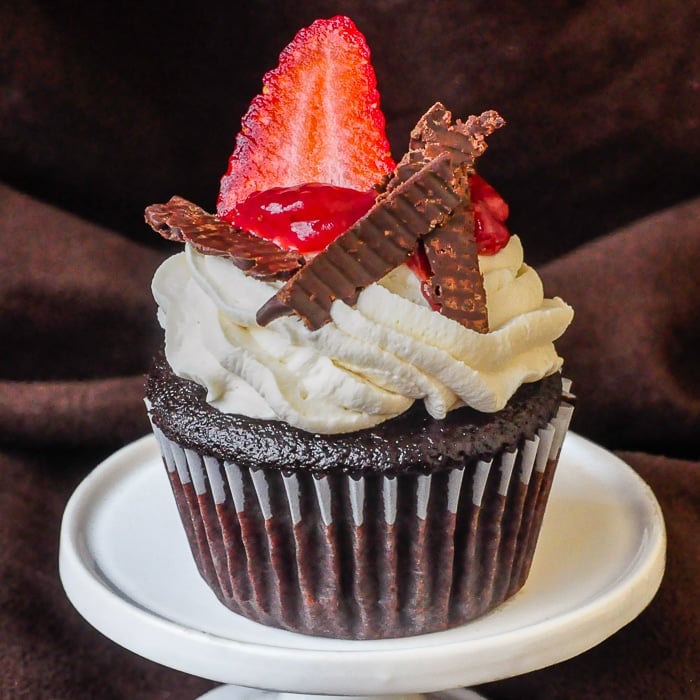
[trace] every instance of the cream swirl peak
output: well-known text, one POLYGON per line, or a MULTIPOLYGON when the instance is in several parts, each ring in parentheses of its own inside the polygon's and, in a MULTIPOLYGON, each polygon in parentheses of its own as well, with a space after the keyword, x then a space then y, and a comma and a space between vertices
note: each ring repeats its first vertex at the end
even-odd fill
POLYGON ((420 290, 420 280, 405 266, 398 267, 378 283, 366 287, 352 307, 339 300, 331 308, 332 321, 316 331, 309 331, 297 317, 284 317, 263 328, 255 322, 256 309, 278 290, 280 284, 253 279, 222 258, 201 255, 191 248, 165 261, 154 276, 153 292, 159 307, 159 319, 165 331, 166 357, 176 374, 207 387, 207 401, 222 411, 257 418, 282 420, 313 433, 341 433, 373 426, 403 413, 415 400, 423 400, 428 413, 438 419, 462 404, 487 412, 499 411, 522 383, 535 381, 560 369, 561 363, 552 343, 571 322, 573 310, 560 299, 544 299, 539 275, 524 263, 519 237, 513 235, 504 249, 493 256, 480 256, 489 313, 490 332, 481 334, 431 310, 420 290))

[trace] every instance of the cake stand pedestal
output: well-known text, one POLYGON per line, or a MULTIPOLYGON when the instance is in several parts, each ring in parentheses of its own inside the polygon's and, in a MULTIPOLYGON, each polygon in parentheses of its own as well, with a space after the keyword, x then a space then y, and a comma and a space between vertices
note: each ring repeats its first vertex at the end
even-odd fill
POLYGON ((308 696, 344 695, 353 697, 402 696, 413 700, 428 692, 450 700, 468 700, 481 697, 464 687, 525 673, 568 659, 599 643, 636 617, 652 599, 662 580, 665 557, 665 531, 661 510, 651 490, 629 466, 598 446, 570 432, 566 439, 530 577, 522 590, 498 609, 466 625, 443 632, 392 640, 350 641, 306 636, 266 627, 242 618, 222 606, 196 572, 154 438, 148 435, 115 453, 84 479, 70 499, 62 521, 59 560, 60 576, 67 595, 80 614, 100 632, 135 653, 165 666, 225 684, 202 696, 208 700, 263 700, 262 695, 284 700, 308 696))

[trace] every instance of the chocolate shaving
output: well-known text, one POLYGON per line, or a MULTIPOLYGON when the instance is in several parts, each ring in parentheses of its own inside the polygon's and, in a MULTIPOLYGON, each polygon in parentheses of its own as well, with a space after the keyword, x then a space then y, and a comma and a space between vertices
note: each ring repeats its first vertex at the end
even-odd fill
POLYGON ((474 219, 469 200, 465 199, 444 224, 438 227, 425 237, 422 242, 432 273, 427 285, 429 301, 438 308, 440 313, 468 328, 481 333, 487 333, 489 329, 485 290, 478 262, 478 251, 474 233, 474 219))
POLYGON ((352 305, 361 290, 380 279, 391 270, 404 262, 415 249, 419 239, 440 226, 463 200, 467 186, 465 172, 455 166, 451 154, 442 153, 375 203, 369 212, 294 275, 257 313, 257 323, 264 325, 281 316, 296 312, 310 329, 316 330, 329 321, 331 304, 338 298, 352 305))
POLYGON ((251 276, 263 280, 289 279, 304 263, 304 258, 297 252, 284 250, 271 241, 261 238, 239 228, 213 214, 208 213, 198 206, 179 196, 174 196, 167 203, 150 205, 145 211, 145 221, 158 233, 168 240, 190 243, 200 253, 227 257, 238 267, 251 276))
MULTIPOLYGON (((424 239, 423 244, 432 272, 427 288, 430 300, 442 314, 466 327, 482 333, 488 332, 488 316, 483 280, 479 267, 473 215, 468 193, 463 203, 444 224, 436 228, 424 239)), ((397 166, 394 177, 387 185, 387 193, 440 153, 449 153, 454 163, 469 172, 473 172, 475 160, 487 149, 486 137, 505 124, 505 120, 494 110, 485 111, 481 115, 468 117, 466 122, 458 121, 453 125, 451 114, 441 103, 435 103, 421 118, 412 131, 408 150, 397 166)))
POLYGON ((404 181, 428 162, 440 154, 446 152, 451 154, 455 165, 461 165, 472 172, 475 160, 484 153, 487 147, 486 137, 505 124, 505 120, 494 110, 488 110, 477 116, 469 116, 465 122, 458 120, 453 125, 451 113, 439 102, 433 105, 419 120, 411 132, 409 149, 397 165, 394 178, 387 184, 387 191, 404 181))

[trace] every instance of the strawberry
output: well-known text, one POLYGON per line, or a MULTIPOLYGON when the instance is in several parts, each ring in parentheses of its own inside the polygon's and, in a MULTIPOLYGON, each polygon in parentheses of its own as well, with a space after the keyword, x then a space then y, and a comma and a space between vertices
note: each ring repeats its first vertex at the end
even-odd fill
POLYGON ((366 41, 349 17, 337 16, 330 19, 318 20, 308 27, 299 31, 293 40, 281 53, 278 66, 263 77, 263 91, 252 102, 244 117, 226 173, 222 178, 217 210, 221 217, 231 219, 235 214, 235 206, 253 193, 277 187, 291 187, 306 183, 323 183, 367 192, 395 168, 385 133, 385 120, 380 108, 375 75, 366 41))

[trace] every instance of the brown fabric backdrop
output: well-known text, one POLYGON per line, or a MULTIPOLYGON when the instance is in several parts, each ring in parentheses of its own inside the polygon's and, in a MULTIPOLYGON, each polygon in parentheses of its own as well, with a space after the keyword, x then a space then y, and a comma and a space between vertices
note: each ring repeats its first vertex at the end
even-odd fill
POLYGON ((143 206, 179 193, 211 208, 241 114, 282 47, 300 26, 340 11, 352 15, 371 43, 394 151, 400 154, 411 124, 437 98, 460 114, 496 107, 510 122, 493 140, 482 170, 511 202, 513 228, 522 234, 529 262, 539 262, 547 293, 561 295, 576 308, 576 320, 559 345, 579 400, 574 429, 620 454, 653 488, 664 511, 668 533, 668 567, 659 595, 639 618, 598 647, 560 665, 483 687, 491 699, 700 698, 698 584, 700 577, 700 373, 698 369, 700 281, 700 72, 694 47, 700 27, 697 4, 682 2, 548 2, 531 7, 515 2, 340 2, 216 4, 95 3, 0 0, 0 335, 0 687, 0 698, 193 698, 213 684, 141 660, 100 635, 81 619, 65 598, 56 571, 61 512, 73 488, 106 454, 149 430, 142 407, 143 373, 160 338, 149 288, 152 271, 170 250, 141 224, 143 206))

